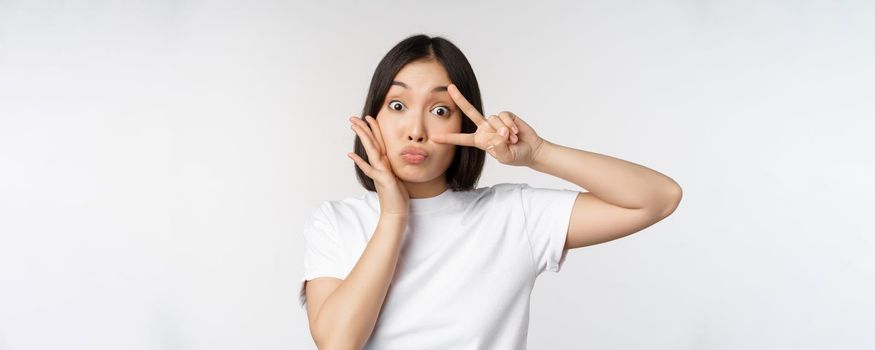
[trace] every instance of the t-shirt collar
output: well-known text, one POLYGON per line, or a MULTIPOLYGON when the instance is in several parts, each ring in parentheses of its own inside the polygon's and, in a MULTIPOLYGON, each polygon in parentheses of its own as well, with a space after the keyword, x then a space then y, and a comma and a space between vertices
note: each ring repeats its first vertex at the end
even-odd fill
POLYGON ((410 212, 414 214, 418 214, 435 211, 448 208, 452 201, 453 191, 448 187, 441 193, 433 197, 421 198, 410 198, 410 212))

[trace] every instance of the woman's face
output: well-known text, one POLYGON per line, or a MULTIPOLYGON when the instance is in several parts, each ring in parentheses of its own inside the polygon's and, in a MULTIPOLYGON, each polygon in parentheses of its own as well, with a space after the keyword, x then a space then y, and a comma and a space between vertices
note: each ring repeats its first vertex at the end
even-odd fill
POLYGON ((386 152, 395 175, 403 181, 416 183, 427 182, 443 175, 452 162, 456 145, 431 142, 431 135, 460 132, 462 128, 461 114, 447 91, 447 87, 451 82, 447 72, 441 64, 433 60, 408 63, 399 71, 391 85, 377 117, 386 147, 386 152), (409 152, 411 148, 424 151, 424 156, 409 152))
POLYGON ((431 136, 446 133, 459 133, 461 129, 461 114, 446 89, 451 82, 446 71, 441 64, 433 60, 407 63, 396 75, 376 118, 379 124, 389 160, 395 175, 403 181, 418 183, 426 182, 442 176, 453 160, 455 145, 449 144, 441 144, 431 141, 431 136), (425 152, 425 156, 407 154, 407 148, 418 148, 425 152))

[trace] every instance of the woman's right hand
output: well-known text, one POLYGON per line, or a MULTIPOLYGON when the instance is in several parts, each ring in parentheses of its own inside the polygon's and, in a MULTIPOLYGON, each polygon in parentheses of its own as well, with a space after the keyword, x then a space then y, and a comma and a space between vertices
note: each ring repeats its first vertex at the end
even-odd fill
POLYGON ((352 159, 365 174, 372 179, 380 202, 381 215, 393 215, 406 218, 408 214, 409 204, 409 194, 403 182, 397 178, 392 169, 386 150, 385 144, 378 124, 375 119, 370 116, 366 116, 366 122, 355 116, 350 117, 351 127, 361 140, 368 157, 368 162, 355 153, 348 153, 348 157, 352 159))

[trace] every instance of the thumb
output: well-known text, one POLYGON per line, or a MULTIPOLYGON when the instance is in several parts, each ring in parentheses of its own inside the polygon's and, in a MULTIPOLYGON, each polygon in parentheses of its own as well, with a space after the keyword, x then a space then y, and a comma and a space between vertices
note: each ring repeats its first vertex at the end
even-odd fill
POLYGON ((503 137, 498 136, 493 139, 490 144, 491 145, 487 147, 486 151, 490 153, 494 157, 498 160, 503 163, 512 160, 513 157, 510 151, 509 146, 505 141, 503 137))

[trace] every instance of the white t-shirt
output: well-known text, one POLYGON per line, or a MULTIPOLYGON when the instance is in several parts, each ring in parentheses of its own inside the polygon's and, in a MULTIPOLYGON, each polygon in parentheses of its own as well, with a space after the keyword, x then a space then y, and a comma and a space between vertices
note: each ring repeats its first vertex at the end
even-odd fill
MULTIPOLYGON (((373 332, 363 349, 395 350, 426 349, 526 349, 528 329, 530 297, 536 277, 546 270, 558 272, 564 263, 568 251, 564 246, 573 205, 579 191, 563 189, 534 188, 526 184, 502 183, 469 191, 446 191, 434 197, 410 199, 408 225, 403 238, 395 273, 373 332)), ((306 220, 303 235, 305 239, 304 275, 300 285, 300 306, 306 307, 304 281, 325 275, 345 279, 363 252, 379 221, 379 200, 376 192, 369 191, 362 196, 322 202, 306 220)))

